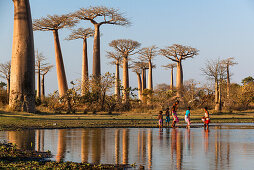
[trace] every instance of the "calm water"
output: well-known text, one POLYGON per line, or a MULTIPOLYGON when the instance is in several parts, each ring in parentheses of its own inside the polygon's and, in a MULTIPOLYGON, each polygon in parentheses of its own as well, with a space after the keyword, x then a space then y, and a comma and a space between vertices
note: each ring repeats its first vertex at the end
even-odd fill
POLYGON ((205 131, 203 128, 195 128, 188 130, 183 128, 169 129, 139 129, 135 128, 123 129, 108 128, 80 129, 43 130, 17 131, 0 131, 0 140, 15 143, 21 148, 43 151, 50 150, 54 156, 53 160, 60 161, 60 160, 67 161, 97 163, 124 163, 143 165, 148 169, 207 169, 254 169, 254 129, 243 129, 235 127, 233 129, 226 126, 217 126, 205 131))

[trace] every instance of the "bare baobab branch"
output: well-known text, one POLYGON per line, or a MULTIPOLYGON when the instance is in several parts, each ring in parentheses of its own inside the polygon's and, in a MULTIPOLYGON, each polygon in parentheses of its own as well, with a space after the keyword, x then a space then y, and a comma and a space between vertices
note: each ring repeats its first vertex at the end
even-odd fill
POLYGON ((140 43, 136 41, 125 39, 117 39, 119 40, 114 40, 109 43, 109 46, 115 49, 116 52, 120 54, 123 58, 123 91, 124 97, 123 95, 124 100, 122 100, 126 103, 130 102, 129 101, 129 94, 127 91, 129 88, 129 81, 128 64, 128 60, 129 56, 130 56, 136 53, 136 51, 135 51, 140 45, 140 43))
POLYGON ((70 15, 47 15, 47 17, 43 17, 39 19, 35 19, 33 22, 33 30, 36 31, 49 31, 58 30, 64 28, 69 28, 74 26, 78 21, 73 19, 70 15))
POLYGON ((89 79, 88 68, 88 63, 87 46, 87 38, 94 36, 94 30, 90 28, 85 28, 87 29, 81 28, 80 28, 76 30, 73 30, 71 35, 67 38, 67 40, 71 40, 82 39, 83 41, 83 47, 82 64, 82 69, 81 86, 81 94, 84 95, 86 93, 87 87, 86 87, 88 79, 89 79))
POLYGON ((93 74, 95 77, 99 77, 101 73, 100 53, 100 26, 104 24, 120 25, 122 26, 129 25, 129 21, 116 9, 112 8, 108 8, 103 6, 100 6, 96 7, 82 8, 76 12, 72 14, 73 17, 78 19, 81 20, 87 20, 91 22, 94 26, 95 33, 94 34, 94 38, 93 57, 93 74))
POLYGON ((64 66, 64 64, 61 50, 58 32, 59 29, 74 27, 73 26, 79 21, 74 19, 68 15, 52 15, 54 16, 48 15, 47 17, 39 19, 35 19, 33 24, 33 28, 34 30, 45 31, 53 31, 55 47, 56 65, 57 75, 58 83, 59 95, 62 96, 67 92, 68 88, 65 71, 64 66))
POLYGON ((68 40, 72 40, 81 39, 85 39, 93 36, 94 34, 94 30, 90 28, 85 28, 87 29, 82 28, 78 28, 78 29, 72 31, 72 35, 71 33, 68 38, 65 39, 68 40))
POLYGON ((161 49, 160 52, 161 55, 164 56, 172 61, 176 62, 177 64, 177 86, 176 84, 177 90, 177 95, 178 97, 182 97, 183 83, 183 75, 182 64, 182 60, 184 60, 188 58, 192 58, 196 55, 198 55, 198 50, 189 46, 185 46, 177 44, 173 44, 172 46, 169 46, 164 49, 161 49))

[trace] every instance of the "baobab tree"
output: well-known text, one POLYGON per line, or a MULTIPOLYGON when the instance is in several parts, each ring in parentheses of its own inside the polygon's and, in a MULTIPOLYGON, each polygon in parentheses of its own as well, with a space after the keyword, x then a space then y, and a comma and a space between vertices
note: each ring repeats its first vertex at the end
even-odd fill
POLYGON ((64 64, 61 50, 60 43, 59 39, 58 30, 65 28, 69 28, 74 26, 74 25, 78 22, 68 15, 52 15, 54 16, 49 15, 48 16, 40 19, 35 19, 33 23, 33 29, 36 31, 52 31, 54 36, 55 51, 56 65, 57 76, 58 80, 58 84, 59 96, 61 97, 67 92, 68 88, 65 71, 64 66, 64 64))
POLYGON ((207 62, 205 67, 201 69, 204 74, 205 75, 210 79, 214 81, 215 87, 215 110, 217 111, 221 111, 222 109, 222 95, 221 91, 223 80, 225 79, 226 75, 226 69, 223 65, 220 59, 218 59, 216 60, 207 62))
POLYGON ((0 77, 6 80, 7 87, 6 91, 7 89, 7 94, 9 97, 10 87, 10 82, 11 66, 11 61, 7 61, 6 63, 1 63, 0 66, 0 77))
POLYGON ((111 59, 112 59, 114 60, 110 63, 113 65, 116 65, 115 81, 115 90, 116 100, 119 101, 120 99, 120 71, 119 73, 120 66, 122 62, 122 55, 120 53, 116 52, 107 52, 107 57, 111 59))
POLYGON ((79 19, 80 20, 87 20, 91 22, 94 26, 94 35, 93 54, 93 76, 98 77, 101 75, 100 53, 100 26, 105 24, 118 25, 124 26, 129 24, 129 21, 117 10, 112 8, 108 8, 103 6, 98 6, 100 7, 96 7, 82 8, 76 12, 72 14, 72 16, 79 19))
POLYGON ((41 69, 41 77, 42 75, 41 82, 41 100, 44 101, 45 97, 45 75, 55 66, 51 65, 47 65, 47 66, 41 69))
POLYGON ((20 111, 31 112, 31 113, 35 112, 35 82, 34 84, 35 76, 35 67, 34 46, 33 31, 32 24, 32 20, 29 0, 13 0, 14 6, 14 20, 13 43, 12 50, 11 69, 10 88, 9 105, 11 109, 20 111))
MULTIPOLYGON (((41 96, 43 95, 40 95, 45 93, 42 93, 41 84, 42 84, 41 81, 41 75, 43 75, 43 79, 44 79, 45 71, 48 72, 47 70, 52 68, 53 66, 54 65, 49 65, 51 64, 45 62, 47 57, 43 56, 43 54, 38 52, 38 51, 37 49, 35 57, 36 59, 35 64, 35 68, 37 75, 37 91, 36 96, 38 100, 41 100, 41 96)), ((44 82, 43 83, 44 85, 44 82)))
POLYGON ((171 71, 171 84, 170 87, 172 91, 174 88, 174 68, 178 66, 174 63, 172 63, 162 66, 166 68, 166 69, 170 69, 171 71))
POLYGON ((139 66, 139 64, 138 66, 135 62, 133 66, 132 65, 132 70, 135 74, 136 72, 137 77, 138 87, 138 99, 142 101, 142 83, 141 74, 141 70, 139 66))
POLYGON ((85 28, 87 29, 82 28, 78 28, 80 29, 73 30, 71 34, 67 39, 67 40, 71 40, 82 39, 83 41, 83 47, 82 64, 82 70, 81 87, 81 94, 84 95, 86 90, 85 91, 88 78, 88 64, 87 47, 87 39, 92 36, 94 35, 94 30, 90 28, 85 28))
POLYGON ((153 90, 153 86, 152 69, 153 67, 152 60, 158 53, 157 48, 156 46, 152 46, 150 47, 142 48, 139 52, 139 57, 141 61, 144 61, 148 63, 149 72, 148 75, 148 88, 149 90, 153 90))
POLYGON ((229 101, 230 93, 230 77, 231 79, 230 67, 235 65, 239 63, 235 62, 234 63, 234 58, 232 57, 230 57, 224 60, 222 60, 222 64, 223 64, 225 68, 226 66, 227 80, 227 98, 229 101))
POLYGON ((141 45, 139 42, 128 39, 119 39, 117 40, 113 40, 109 45, 109 46, 114 48, 116 52, 120 53, 120 54, 123 58, 123 101, 124 103, 128 103, 129 101, 129 80, 128 65, 128 61, 130 56, 135 54, 136 53, 136 49, 141 45))
POLYGON ((160 53, 163 57, 164 56, 172 61, 177 63, 177 74, 176 81, 177 95, 178 97, 182 97, 183 85, 183 76, 182 61, 188 58, 192 58, 196 55, 198 55, 198 50, 189 46, 185 46, 177 44, 173 44, 172 46, 169 46, 164 49, 160 49, 160 53))
POLYGON ((42 55, 44 54, 38 52, 38 51, 37 49, 35 56, 35 68, 37 75, 37 91, 36 95, 37 99, 41 100, 41 78, 40 74, 41 76, 41 71, 42 67, 46 66, 44 65, 46 64, 42 62, 45 61, 46 58, 42 55))

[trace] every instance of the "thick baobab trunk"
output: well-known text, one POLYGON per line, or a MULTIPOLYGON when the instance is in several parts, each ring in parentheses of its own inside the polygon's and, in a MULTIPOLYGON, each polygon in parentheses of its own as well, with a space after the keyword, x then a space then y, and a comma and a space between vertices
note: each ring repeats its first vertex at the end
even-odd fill
POLYGON ((93 51, 93 76, 98 77, 101 75, 101 70, 100 66, 101 68, 100 61, 100 32, 99 28, 100 30, 100 25, 98 24, 93 25, 95 26, 94 40, 93 51))
POLYGON ((139 100, 143 101, 142 100, 142 88, 141 77, 140 73, 135 73, 137 74, 138 86, 138 96, 139 100))
POLYGON ((171 90, 175 89, 174 88, 174 82, 172 81, 174 81, 173 68, 172 66, 171 71, 171 90))
POLYGON ((153 79, 152 74, 152 63, 153 62, 149 61, 149 65, 148 80, 148 87, 149 91, 148 98, 149 96, 148 104, 151 104, 152 96, 153 85, 153 81, 152 77, 153 79))
POLYGON ((219 83, 217 79, 215 81, 215 109, 216 111, 220 111, 220 107, 219 96, 219 83))
POLYGON ((128 66, 128 58, 124 57, 123 62, 123 101, 124 103, 128 103, 129 97, 129 81, 128 66))
POLYGON ((10 91, 9 104, 10 108, 27 112, 35 112, 35 68, 34 45, 32 24, 32 20, 30 8, 29 0, 13 0, 14 4, 14 23, 13 42, 12 53, 11 70, 10 91))
POLYGON ((146 90, 146 69, 142 69, 142 93, 145 88, 146 90))
POLYGON ((10 90, 10 76, 7 80, 7 94, 9 100, 10 90))
POLYGON ((86 37, 83 41, 83 49, 82 64, 82 80, 81 78, 82 84, 81 82, 82 86, 81 89, 82 95, 84 95, 86 91, 87 87, 86 88, 88 77, 88 64, 87 49, 87 40, 86 37))
POLYGON ((38 66, 37 79, 37 92, 36 96, 40 101, 41 99, 41 86, 40 73, 40 62, 38 66))
POLYGON ((120 99, 120 81, 119 68, 119 64, 116 64, 116 70, 115 77, 116 75, 115 80, 115 90, 116 100, 119 101, 120 99))
POLYGON ((45 75, 43 74, 42 73, 41 86, 41 100, 44 101, 45 97, 45 92, 44 79, 45 75))
POLYGON ((182 97, 183 89, 183 74, 182 65, 181 61, 178 61, 177 66, 177 72, 176 83, 177 93, 177 97, 182 97))
POLYGON ((54 39, 55 49, 56 65, 57 76, 58 80, 58 84, 59 96, 62 97, 67 92, 68 88, 66 77, 64 66, 62 54, 60 44, 58 33, 58 30, 53 30, 54 39))
POLYGON ((153 62, 149 61, 149 67, 148 80, 148 89, 153 90, 153 83, 152 70, 152 63, 153 62))

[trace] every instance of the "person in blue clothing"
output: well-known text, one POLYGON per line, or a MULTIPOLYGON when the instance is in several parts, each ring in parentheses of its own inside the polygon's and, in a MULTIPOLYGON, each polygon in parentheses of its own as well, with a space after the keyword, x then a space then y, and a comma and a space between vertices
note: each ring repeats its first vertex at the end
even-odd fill
POLYGON ((169 121, 170 123, 170 115, 169 108, 167 108, 165 114, 166 114, 166 118, 165 123, 166 121, 166 126, 169 127, 170 126, 169 121))
POLYGON ((189 107, 188 106, 185 116, 185 121, 187 124, 186 128, 190 128, 190 123, 191 125, 190 120, 190 112, 191 108, 189 107))

